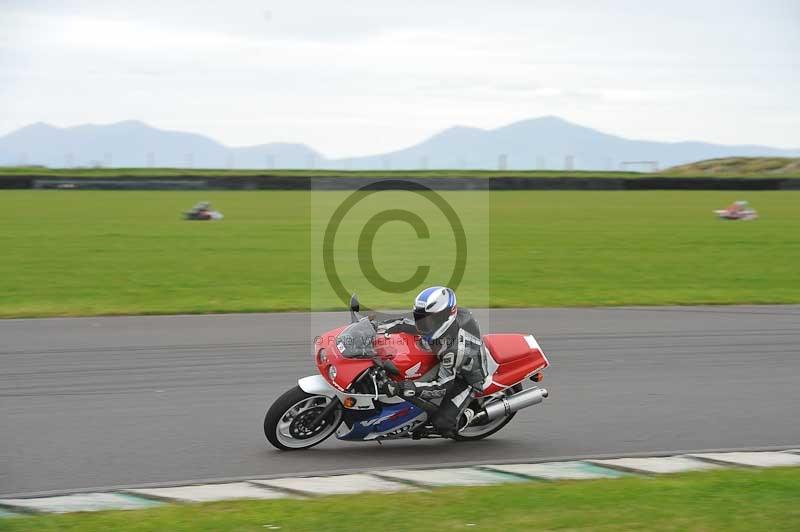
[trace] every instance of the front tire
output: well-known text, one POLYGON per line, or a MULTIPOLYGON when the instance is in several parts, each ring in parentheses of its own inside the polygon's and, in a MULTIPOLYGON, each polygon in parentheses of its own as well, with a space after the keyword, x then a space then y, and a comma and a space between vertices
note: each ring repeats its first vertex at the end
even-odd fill
POLYGON ((318 416, 331 401, 339 401, 334 397, 308 394, 296 385, 277 399, 268 410, 264 420, 264 432, 267 439, 272 445, 281 450, 295 450, 308 449, 322 442, 335 432, 342 420, 342 409, 340 404, 315 427, 310 426, 310 422, 318 416))

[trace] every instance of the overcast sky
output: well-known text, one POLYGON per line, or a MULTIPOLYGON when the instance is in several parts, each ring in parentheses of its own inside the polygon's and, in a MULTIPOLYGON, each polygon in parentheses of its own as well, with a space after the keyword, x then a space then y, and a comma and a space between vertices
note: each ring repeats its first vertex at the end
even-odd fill
POLYGON ((659 140, 704 140, 723 143, 753 143, 800 148, 800 1, 557 1, 351 1, 151 0, 126 1, 0 0, 0 135, 38 120, 61 126, 138 119, 160 128, 200 132, 232 146, 279 141, 302 141, 330 156, 359 155, 405 147, 452 124, 491 128, 539 115, 556 115, 581 124, 628 137, 659 140))

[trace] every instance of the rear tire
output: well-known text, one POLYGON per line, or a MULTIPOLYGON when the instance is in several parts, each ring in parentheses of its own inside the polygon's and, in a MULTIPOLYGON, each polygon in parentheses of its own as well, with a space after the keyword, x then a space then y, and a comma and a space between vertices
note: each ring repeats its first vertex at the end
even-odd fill
POLYGON ((264 432, 267 439, 272 445, 281 450, 297 450, 308 449, 322 442, 335 432, 342 420, 342 408, 340 404, 316 427, 309 427, 308 423, 321 413, 330 401, 339 401, 334 397, 308 394, 296 385, 277 399, 268 410, 264 420, 264 432))

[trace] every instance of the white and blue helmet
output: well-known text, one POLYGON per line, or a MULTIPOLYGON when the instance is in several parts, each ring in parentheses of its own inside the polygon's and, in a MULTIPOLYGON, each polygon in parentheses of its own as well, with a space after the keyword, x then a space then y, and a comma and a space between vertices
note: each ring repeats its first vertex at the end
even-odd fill
POLYGON ((425 289, 416 296, 413 312, 416 327, 420 335, 429 342, 438 339, 450 326, 456 320, 457 309, 455 292, 450 288, 438 286, 425 289))

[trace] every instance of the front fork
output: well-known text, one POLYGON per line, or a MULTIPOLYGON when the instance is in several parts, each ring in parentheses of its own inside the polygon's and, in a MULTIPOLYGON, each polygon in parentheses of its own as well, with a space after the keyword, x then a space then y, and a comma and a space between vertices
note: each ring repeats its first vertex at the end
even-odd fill
POLYGON ((313 428, 315 428, 335 410, 341 405, 339 398, 335 396, 330 398, 330 400, 323 410, 313 419, 310 425, 313 428))

